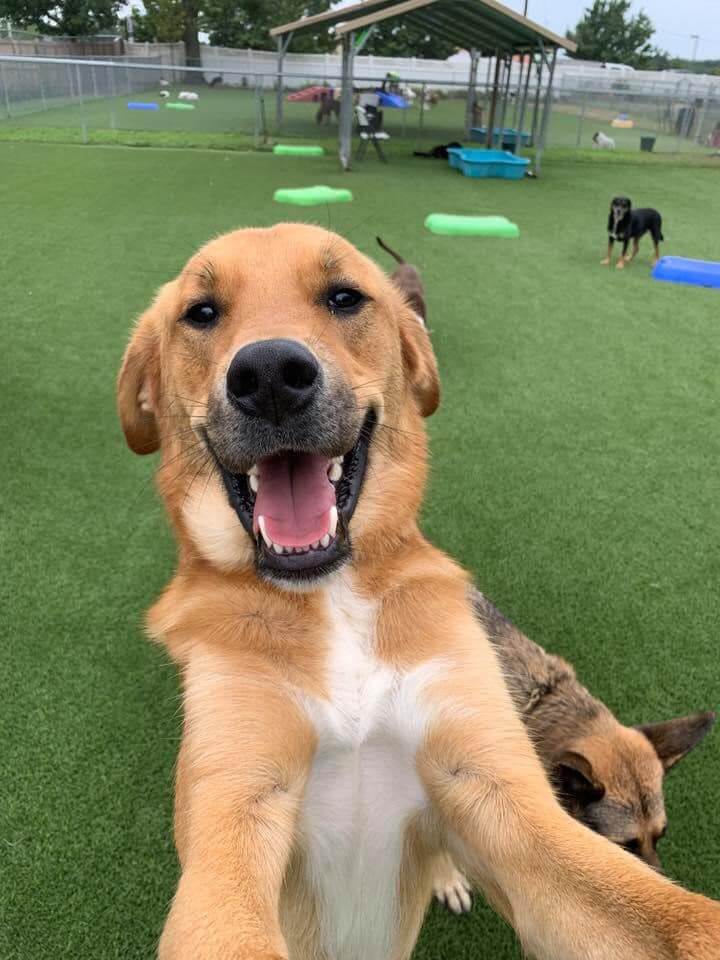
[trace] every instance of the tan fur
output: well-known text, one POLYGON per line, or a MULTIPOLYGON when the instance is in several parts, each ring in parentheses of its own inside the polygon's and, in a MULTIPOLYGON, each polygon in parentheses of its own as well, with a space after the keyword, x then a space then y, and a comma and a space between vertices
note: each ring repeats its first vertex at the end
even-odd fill
MULTIPOLYGON (((355 550, 350 572, 358 592, 377 606, 373 655, 399 675, 432 664, 420 701, 428 722, 414 761, 429 803, 405 828, 397 929, 391 956, 367 960, 402 960, 409 956, 431 891, 432 858, 447 849, 516 927, 529 952, 548 960, 715 960, 720 954, 720 906, 675 887, 636 860, 571 819, 558 805, 507 690, 495 654, 467 599, 467 576, 423 538, 416 521, 426 473, 426 443, 422 417, 435 410, 439 396, 435 363, 427 335, 382 271, 340 238, 312 226, 284 225, 268 230, 240 231, 215 240, 200 251, 141 320, 119 379, 119 409, 129 444, 141 453, 160 443, 159 485, 179 542, 178 572, 148 617, 150 633, 164 643, 182 672, 184 728, 177 775, 176 834, 182 874, 160 945, 161 960, 271 960, 333 960, 320 951, 318 906, 306 879, 298 820, 315 753, 315 734, 302 705, 308 697, 328 698, 328 591, 285 592, 257 578, 248 548, 217 563, 204 540, 201 484, 217 484, 211 459, 203 453, 201 426, 207 402, 222 386, 228 363, 239 347, 261 337, 298 338, 356 390, 359 420, 371 402, 381 417, 362 494, 351 525, 355 550), (329 275, 352 280, 368 295, 368 303, 352 321, 331 317, 317 298, 329 275), (210 337, 180 322, 187 305, 210 288, 223 309, 222 321, 210 337), (193 529, 188 526, 185 508, 189 492, 195 497, 193 529)), ((214 551, 224 531, 236 537, 237 517, 216 498, 210 512, 214 551)))

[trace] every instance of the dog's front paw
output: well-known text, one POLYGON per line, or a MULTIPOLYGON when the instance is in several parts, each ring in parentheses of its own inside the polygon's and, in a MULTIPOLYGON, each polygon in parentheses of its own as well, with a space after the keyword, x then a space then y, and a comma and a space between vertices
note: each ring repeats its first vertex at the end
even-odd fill
POLYGON ((624 269, 625 265, 625 261, 621 258, 616 265, 616 269, 621 270, 619 269, 624 269))
POLYGON ((433 886, 434 895, 440 903, 445 905, 454 913, 458 915, 469 912, 472 905, 471 890, 467 880, 462 873, 453 866, 450 872, 435 879, 433 886))
POLYGON ((602 260, 601 261, 601 265, 605 266, 609 265, 611 261, 609 257, 607 257, 602 260))

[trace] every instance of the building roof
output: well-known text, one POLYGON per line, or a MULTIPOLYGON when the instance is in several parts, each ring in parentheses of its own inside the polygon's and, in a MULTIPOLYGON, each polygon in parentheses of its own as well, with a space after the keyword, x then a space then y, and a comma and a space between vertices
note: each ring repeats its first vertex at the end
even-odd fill
POLYGON ((349 6, 331 9, 325 12, 275 27, 269 32, 276 38, 292 33, 307 32, 333 28, 336 36, 341 37, 351 32, 367 29, 377 23, 399 19, 466 49, 474 49, 484 54, 519 52, 533 49, 540 43, 549 48, 563 48, 573 53, 576 48, 573 42, 552 32, 494 0, 384 0, 364 0, 349 6))

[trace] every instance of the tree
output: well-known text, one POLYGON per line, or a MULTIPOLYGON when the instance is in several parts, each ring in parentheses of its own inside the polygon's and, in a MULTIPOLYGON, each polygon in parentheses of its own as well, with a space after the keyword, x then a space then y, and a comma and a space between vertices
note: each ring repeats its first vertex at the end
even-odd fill
POLYGON ((141 42, 163 42, 174 43, 183 39, 185 27, 185 16, 181 0, 143 0, 145 12, 136 7, 132 7, 132 15, 134 30, 134 39, 141 42))
POLYGON ((7 19, 20 28, 37 29, 38 33, 69 36, 87 36, 115 30, 117 26, 117 16, 120 5, 119 0, 97 0, 91 3, 87 0, 61 0, 57 3, 50 0, 0 0, 0 19, 7 19))
POLYGON ((568 31, 567 36, 577 44, 578 50, 572 56, 583 59, 605 62, 623 63, 635 67, 644 67, 658 52, 650 42, 655 30, 654 25, 646 14, 641 11, 633 17, 630 12, 631 0, 594 0, 592 6, 586 9, 583 17, 578 23, 574 31, 568 31))
MULTIPOLYGON (((202 9, 202 28, 208 32, 211 44, 230 47, 268 50, 275 46, 269 32, 272 27, 307 16, 327 11, 330 5, 329 0, 276 0, 272 3, 262 0, 205 0, 202 9)), ((292 52, 324 52, 334 49, 336 41, 326 28, 320 28, 316 34, 301 34, 292 40, 292 52)))

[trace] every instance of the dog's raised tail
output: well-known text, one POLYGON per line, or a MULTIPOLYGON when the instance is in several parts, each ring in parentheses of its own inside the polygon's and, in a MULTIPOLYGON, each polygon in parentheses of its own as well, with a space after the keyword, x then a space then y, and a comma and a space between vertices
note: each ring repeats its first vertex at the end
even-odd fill
POLYGON ((401 265, 407 262, 395 251, 391 248, 378 236, 376 236, 376 240, 379 246, 389 254, 401 265))

